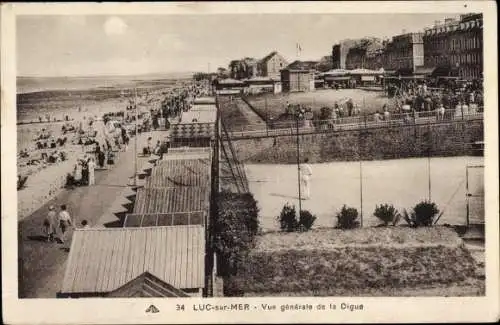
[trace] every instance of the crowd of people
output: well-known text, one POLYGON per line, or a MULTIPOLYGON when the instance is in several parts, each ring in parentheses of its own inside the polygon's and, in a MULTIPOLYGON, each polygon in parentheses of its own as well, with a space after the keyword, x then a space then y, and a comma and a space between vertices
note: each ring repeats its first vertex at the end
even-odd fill
POLYGON ((74 167, 73 172, 68 174, 66 183, 67 187, 84 186, 90 186, 95 185, 95 170, 97 166, 96 161, 94 157, 85 155, 83 158, 77 160, 74 167))
POLYGON ((406 110, 413 110, 418 112, 427 111, 439 112, 443 109, 460 109, 460 114, 462 114, 462 108, 466 108, 465 114, 482 111, 483 103, 483 90, 481 84, 477 81, 472 81, 459 83, 455 81, 450 81, 445 83, 427 82, 428 81, 416 82, 412 80, 406 83, 394 84, 388 84, 388 95, 396 97, 396 112, 400 112, 406 110), (472 111, 468 111, 472 106, 472 111))

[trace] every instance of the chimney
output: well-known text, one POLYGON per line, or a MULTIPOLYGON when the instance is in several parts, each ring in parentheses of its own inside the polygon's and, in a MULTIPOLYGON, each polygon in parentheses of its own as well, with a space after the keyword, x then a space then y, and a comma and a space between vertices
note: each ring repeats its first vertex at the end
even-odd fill
POLYGON ((402 29, 402 34, 406 34, 407 30, 406 32, 406 29, 402 29))

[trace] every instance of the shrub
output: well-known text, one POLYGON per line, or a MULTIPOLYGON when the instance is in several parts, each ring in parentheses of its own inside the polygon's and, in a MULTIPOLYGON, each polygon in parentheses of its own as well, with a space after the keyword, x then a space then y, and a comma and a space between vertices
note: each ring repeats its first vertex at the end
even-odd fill
POLYGON ((377 205, 374 212, 374 216, 378 218, 381 222, 382 221, 384 226, 386 226, 390 223, 394 226, 399 222, 400 216, 400 215, 393 205, 387 204, 383 204, 379 206, 377 205))
POLYGON ((281 231, 289 232, 300 231, 307 231, 311 229, 314 223, 317 218, 308 211, 306 210, 301 210, 299 220, 297 217, 295 206, 287 204, 283 208, 280 214, 277 218, 280 224, 281 231))
POLYGON ((434 221, 439 212, 439 210, 434 202, 426 201, 422 201, 415 205, 415 206, 409 214, 405 209, 404 213, 404 218, 408 224, 412 227, 431 226, 434 224, 434 221))
POLYGON ((277 219, 279 222, 281 231, 292 232, 298 229, 299 223, 297 219, 295 206, 291 206, 287 203, 286 203, 277 219))
POLYGON ((357 209, 348 207, 344 205, 341 210, 336 216, 337 220, 337 226, 335 227, 342 229, 351 229, 359 227, 360 223, 357 219, 358 217, 358 213, 357 209))
POLYGON ((301 210, 300 214, 299 223, 299 227, 301 231, 307 231, 311 229, 313 227, 312 226, 317 218, 308 211, 306 210, 301 210))

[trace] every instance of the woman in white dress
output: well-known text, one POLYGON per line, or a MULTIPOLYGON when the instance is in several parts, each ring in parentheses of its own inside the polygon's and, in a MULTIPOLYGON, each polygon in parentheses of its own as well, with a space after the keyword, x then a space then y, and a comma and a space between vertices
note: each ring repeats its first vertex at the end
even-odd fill
POLYGON ((75 166, 74 175, 74 180, 77 185, 80 185, 82 180, 82 165, 80 161, 79 160, 75 166))
POLYGON ((89 181, 88 185, 91 186, 91 185, 95 185, 95 169, 96 165, 95 161, 93 157, 91 157, 88 163, 89 181))

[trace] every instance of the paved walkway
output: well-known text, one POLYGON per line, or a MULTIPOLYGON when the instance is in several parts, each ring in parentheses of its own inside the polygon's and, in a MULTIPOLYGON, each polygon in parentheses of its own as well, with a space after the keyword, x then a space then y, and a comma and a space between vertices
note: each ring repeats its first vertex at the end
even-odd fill
MULTIPOLYGON (((55 298, 64 276, 66 261, 71 240, 67 240, 65 245, 47 242, 43 235, 42 225, 50 204, 58 207, 62 204, 66 204, 76 226, 79 227, 82 220, 86 219, 91 226, 97 226, 100 218, 111 206, 127 186, 134 171, 134 146, 132 141, 127 152, 120 152, 114 167, 108 170, 96 171, 96 185, 80 187, 70 190, 65 189, 58 195, 28 217, 19 222, 19 229, 21 241, 19 248, 19 252, 23 265, 20 276, 19 289, 20 297, 33 298, 55 298)), ((154 142, 162 136, 160 132, 140 134, 138 140, 138 151, 142 151, 147 136, 152 136, 154 142)), ((140 157, 138 161, 138 170, 148 158, 140 157)), ((71 239, 72 233, 67 237, 71 239)))

